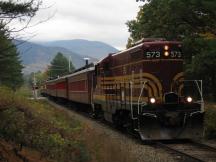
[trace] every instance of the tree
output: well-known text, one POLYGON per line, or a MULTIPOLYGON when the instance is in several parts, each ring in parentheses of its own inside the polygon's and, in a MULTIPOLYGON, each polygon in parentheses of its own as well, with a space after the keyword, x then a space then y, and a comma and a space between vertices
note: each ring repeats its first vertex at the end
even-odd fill
POLYGON ((130 37, 128 40, 128 47, 132 46, 134 43, 144 37, 160 37, 165 38, 168 40, 178 40, 183 42, 183 51, 185 55, 185 59, 187 76, 193 76, 200 79, 204 80, 204 85, 210 85, 211 82, 211 87, 206 92, 212 93, 216 96, 215 84, 215 70, 214 72, 215 66, 214 62, 215 58, 216 46, 211 46, 210 39, 216 39, 216 2, 211 0, 148 0, 140 9, 135 20, 128 21, 127 24, 130 33, 130 37))
POLYGON ((36 86, 39 87, 43 86, 45 81, 48 79, 47 71, 43 72, 39 71, 34 73, 32 72, 28 77, 28 85, 32 87, 34 86, 34 78, 35 80, 36 86))
POLYGON ((31 19, 35 14, 39 8, 40 3, 42 2, 34 0, 26 1, 22 2, 13 0, 8 0, 10 1, 1 1, 0 4, 0 70, 0 85, 5 85, 15 90, 16 88, 20 87, 23 81, 22 76, 22 71, 23 65, 22 67, 21 63, 18 52, 17 52, 16 48, 12 42, 13 38, 11 37, 11 33, 20 31, 27 27, 31 19), (26 22, 26 26, 21 29, 17 30, 13 28, 14 27, 9 24, 13 22, 13 21, 24 22, 26 22))
POLYGON ((57 54, 51 62, 51 65, 48 70, 48 73, 50 77, 56 77, 61 76, 67 74, 75 69, 71 61, 70 62, 70 71, 69 68, 69 61, 63 54, 59 52, 58 54, 57 52, 57 54))
POLYGON ((212 98, 216 99, 216 50, 215 45, 216 47, 216 41, 211 40, 208 44, 208 50, 206 51, 204 51, 200 54, 196 56, 192 59, 192 63, 188 65, 187 72, 188 78, 195 78, 203 80, 203 82, 204 86, 203 86, 205 94, 208 94, 208 98, 212 99, 212 98))
POLYGON ((143 5, 138 13, 136 20, 134 20, 127 22, 131 36, 132 40, 135 41, 139 40, 144 37, 164 37, 170 40, 177 39, 181 40, 188 36, 197 37, 201 33, 212 32, 210 33, 216 34, 216 24, 215 20, 216 16, 216 10, 215 12, 216 5, 215 1, 209 0, 151 0, 150 2, 143 5))
POLYGON ((13 32, 18 32, 28 27, 29 24, 32 18, 33 17, 34 17, 36 13, 39 9, 40 4, 41 6, 42 1, 38 0, 29 0, 25 1, 15 0, 9 0, 7 1, 1 1, 0 4, 0 21, 1 19, 0 26, 0 30, 4 30, 8 33, 6 34, 10 34, 13 32), (17 23, 17 19, 20 22, 26 22, 25 26, 20 29, 18 29, 12 28, 12 24, 13 24, 15 20, 17 23))
POLYGON ((13 45, 11 41, 6 38, 4 33, 1 32, 0 35, 0 49, 4 49, 6 47, 10 47, 9 49, 5 50, 1 50, 0 57, 0 85, 4 85, 10 87, 14 90, 22 85, 23 81, 22 76, 22 70, 23 66, 21 64, 20 57, 19 59, 18 53, 15 46, 13 45))
POLYGON ((215 35, 216 33, 216 10, 215 12, 216 5, 215 1, 209 0, 152 0, 142 6, 139 11, 136 19, 127 22, 130 34, 130 38, 133 43, 139 40, 144 37, 162 37, 168 40, 178 40, 183 41, 184 45, 184 51, 187 55, 187 61, 191 61, 192 56, 195 55, 205 47, 203 39, 205 37, 205 33, 209 32, 215 35))

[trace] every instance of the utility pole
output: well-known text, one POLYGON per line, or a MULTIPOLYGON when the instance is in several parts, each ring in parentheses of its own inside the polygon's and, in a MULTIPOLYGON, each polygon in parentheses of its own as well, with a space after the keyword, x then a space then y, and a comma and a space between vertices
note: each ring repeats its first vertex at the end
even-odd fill
POLYGON ((33 95, 36 100, 37 98, 37 94, 36 83, 35 72, 33 72, 33 95))
POLYGON ((69 70, 69 74, 71 71, 71 63, 70 65, 71 60, 71 56, 69 56, 69 62, 68 66, 69 70))

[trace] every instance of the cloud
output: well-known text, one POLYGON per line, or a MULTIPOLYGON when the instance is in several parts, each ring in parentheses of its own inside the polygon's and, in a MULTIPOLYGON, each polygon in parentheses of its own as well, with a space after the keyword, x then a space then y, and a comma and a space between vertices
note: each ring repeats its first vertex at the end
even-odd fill
POLYGON ((123 48, 125 46, 127 39, 129 35, 127 28, 125 24, 127 21, 135 18, 139 9, 140 2, 139 4, 134 0, 71 0, 43 0, 43 7, 49 6, 53 6, 49 8, 40 10, 37 15, 34 19, 34 22, 40 21, 41 19, 45 19, 54 13, 56 14, 48 21, 36 26, 29 30, 37 33, 37 36, 33 38, 33 41, 56 40, 76 39, 79 38, 91 40, 102 41, 117 47, 123 48))

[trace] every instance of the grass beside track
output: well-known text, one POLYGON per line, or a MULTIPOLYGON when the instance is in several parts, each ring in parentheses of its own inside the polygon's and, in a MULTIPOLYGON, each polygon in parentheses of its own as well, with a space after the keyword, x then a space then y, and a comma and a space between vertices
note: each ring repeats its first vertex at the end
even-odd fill
POLYGON ((205 108, 206 108, 205 123, 205 135, 207 139, 215 139, 216 141, 216 104, 214 103, 206 103, 205 108))
POLYGON ((35 149, 41 153, 43 157, 41 158, 59 162, 124 162, 137 162, 130 154, 128 150, 119 145, 118 141, 107 141, 107 135, 103 133, 98 132, 96 128, 89 127, 88 123, 80 123, 79 121, 68 115, 67 111, 55 108, 45 101, 37 101, 28 99, 29 93, 26 89, 18 92, 13 92, 9 89, 0 87, 0 138, 4 139, 20 146, 20 152, 26 147, 35 149))
POLYGON ((29 100, 21 93, 17 92, 15 93, 6 88, 0 88, 0 137, 13 142, 20 145, 20 150, 24 146, 30 147, 35 149, 42 153, 42 157, 50 159, 54 161, 61 162, 78 161, 80 162, 85 161, 89 161, 90 157, 86 148, 84 144, 84 141, 80 134, 83 130, 83 126, 79 122, 74 120, 68 116, 65 112, 56 109, 51 106, 45 102, 40 101, 40 102, 29 100))

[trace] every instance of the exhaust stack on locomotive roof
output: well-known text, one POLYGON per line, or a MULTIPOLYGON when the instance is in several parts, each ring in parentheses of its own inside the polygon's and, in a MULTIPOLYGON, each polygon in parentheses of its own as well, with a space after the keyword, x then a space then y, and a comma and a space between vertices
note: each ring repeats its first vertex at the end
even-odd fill
POLYGON ((88 57, 84 58, 86 64, 84 65, 87 66, 90 59, 91 58, 86 58, 88 57))

